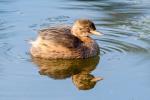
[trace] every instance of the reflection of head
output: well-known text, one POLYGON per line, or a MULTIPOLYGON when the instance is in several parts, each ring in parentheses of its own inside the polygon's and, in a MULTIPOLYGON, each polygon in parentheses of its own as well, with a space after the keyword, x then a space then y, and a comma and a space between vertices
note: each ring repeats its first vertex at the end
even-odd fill
POLYGON ((88 73, 78 73, 80 74, 73 75, 72 78, 73 83, 77 86, 78 89, 83 90, 88 90, 94 88, 94 87, 96 84, 96 82, 102 80, 102 78, 100 77, 95 78, 94 76, 88 73))
POLYGON ((95 69, 97 64, 98 64, 99 60, 99 56, 95 57, 86 59, 81 59, 65 60, 61 59, 55 60, 48 60, 37 58, 32 58, 33 62, 37 64, 39 66, 40 72, 39 70, 40 74, 49 76, 50 77, 56 79, 64 79, 71 76, 75 74, 77 74, 83 71, 90 73, 91 71, 95 69))

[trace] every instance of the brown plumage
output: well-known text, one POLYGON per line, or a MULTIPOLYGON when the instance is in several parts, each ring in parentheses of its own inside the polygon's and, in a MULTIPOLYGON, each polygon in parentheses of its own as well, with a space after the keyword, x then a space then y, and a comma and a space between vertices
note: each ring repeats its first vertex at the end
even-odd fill
POLYGON ((85 19, 79 19, 81 20, 77 20, 72 27, 66 26, 53 27, 46 29, 41 30, 39 31, 39 35, 37 39, 35 41, 31 42, 32 44, 32 46, 30 50, 32 56, 35 57, 43 58, 48 59, 60 59, 58 58, 67 59, 82 58, 86 58, 98 55, 99 51, 99 48, 96 42, 90 37, 88 36, 91 34, 98 34, 96 35, 100 34, 94 30, 96 30, 94 23, 89 20, 85 19))

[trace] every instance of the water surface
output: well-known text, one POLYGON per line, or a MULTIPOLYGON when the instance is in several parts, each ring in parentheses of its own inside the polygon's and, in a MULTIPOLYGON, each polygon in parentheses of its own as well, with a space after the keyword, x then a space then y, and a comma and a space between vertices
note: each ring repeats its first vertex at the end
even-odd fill
MULTIPOLYGON (((59 99, 68 100, 76 100, 78 99, 95 100, 99 99, 104 100, 146 100, 150 99, 150 56, 150 1, 148 0, 52 0, 54 1, 46 0, 29 0, 31 1, 23 0, 0 0, 0 71, 0 100, 61 100, 59 99), (101 52, 100 59, 96 62, 95 62, 93 67, 83 68, 82 70, 74 68, 75 69, 66 69, 64 73, 76 70, 74 71, 80 72, 84 69, 94 76, 100 76, 105 79, 96 84, 94 88, 86 91, 78 89, 73 83, 71 77, 72 73, 60 75, 62 77, 45 74, 40 73, 41 70, 38 66, 31 58, 29 54, 29 50, 30 46, 27 41, 31 39, 35 39, 37 35, 37 31, 42 28, 58 24, 67 24, 71 25, 75 19, 79 18, 88 18, 93 20, 96 25, 98 30, 104 33, 104 35, 100 37, 92 36, 100 46, 101 52)), ((71 64, 67 62, 62 64, 61 61, 54 61, 52 64, 56 65, 61 64, 61 66, 71 64)), ((80 66, 80 60, 78 64, 75 66, 80 66)), ((85 62, 83 65, 86 66, 85 62)))

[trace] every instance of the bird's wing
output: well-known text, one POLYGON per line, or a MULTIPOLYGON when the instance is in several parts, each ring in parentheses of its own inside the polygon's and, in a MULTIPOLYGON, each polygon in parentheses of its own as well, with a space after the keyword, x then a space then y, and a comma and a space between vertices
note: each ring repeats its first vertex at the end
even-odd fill
POLYGON ((62 45, 63 47, 70 48, 77 48, 82 42, 80 39, 71 34, 71 32, 70 27, 51 27, 51 28, 40 30, 39 33, 40 37, 44 40, 49 40, 47 41, 52 42, 56 44, 57 45, 62 45))

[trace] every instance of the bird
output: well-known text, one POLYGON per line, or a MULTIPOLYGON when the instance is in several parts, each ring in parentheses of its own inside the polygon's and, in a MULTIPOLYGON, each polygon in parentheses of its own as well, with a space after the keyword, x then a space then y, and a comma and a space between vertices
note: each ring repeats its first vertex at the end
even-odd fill
POLYGON ((88 19, 77 19, 72 26, 64 25, 57 26, 51 27, 45 29, 39 30, 38 35, 38 36, 35 41, 32 41, 30 42, 32 45, 30 49, 30 53, 32 57, 34 57, 46 59, 76 59, 80 58, 83 59, 96 56, 97 55, 100 53, 99 48, 99 46, 94 39, 91 38, 90 35, 102 35, 102 33, 97 31, 96 30, 95 24, 90 20, 88 19))

